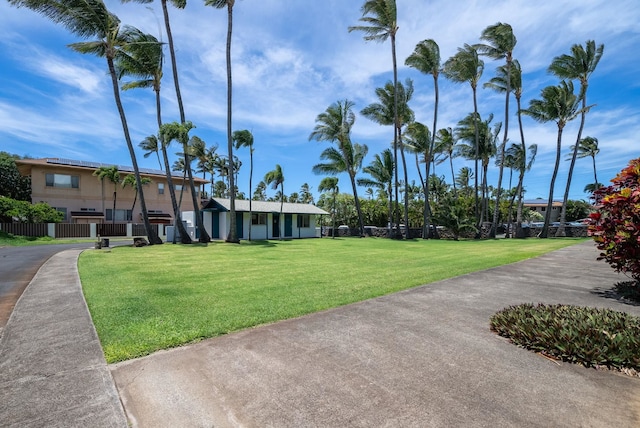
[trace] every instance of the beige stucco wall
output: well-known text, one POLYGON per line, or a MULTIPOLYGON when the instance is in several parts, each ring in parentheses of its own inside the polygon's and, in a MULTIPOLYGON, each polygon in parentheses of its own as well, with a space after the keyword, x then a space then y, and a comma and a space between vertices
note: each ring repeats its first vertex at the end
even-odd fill
MULTIPOLYGON (((54 207, 67 209, 67 222, 71 222, 70 211, 80 211, 84 208, 106 213, 106 209, 111 209, 113 205, 114 184, 108 181, 102 182, 93 174, 93 170, 66 166, 47 165, 43 166, 33 164, 31 168, 32 188, 32 203, 45 202, 54 207), (77 175, 79 179, 79 188, 46 187, 46 173, 73 175, 77 175)), ((172 214, 173 212, 166 177, 142 174, 152 179, 150 184, 144 186, 144 193, 147 209, 172 214), (164 194, 159 194, 158 183, 164 184, 164 194)), ((135 190, 130 187, 123 188, 119 183, 115 189, 117 193, 116 204, 116 209, 131 209, 135 195, 135 190)), ((192 208, 191 195, 186 185, 181 210, 192 208)), ((133 222, 141 222, 141 210, 140 199, 139 196, 133 214, 133 222)), ((174 185, 182 184, 182 180, 174 178, 174 185)), ((120 177, 124 178, 128 174, 122 173, 120 177)), ((179 200, 179 191, 176 196, 179 200)), ((82 222, 87 222, 83 218, 82 222)))

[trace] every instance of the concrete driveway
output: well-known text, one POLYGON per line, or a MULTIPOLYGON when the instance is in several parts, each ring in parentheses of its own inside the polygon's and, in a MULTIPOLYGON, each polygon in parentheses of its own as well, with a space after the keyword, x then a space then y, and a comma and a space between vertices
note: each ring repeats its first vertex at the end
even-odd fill
POLYGON ((607 307, 640 315, 640 308, 611 298, 606 290, 621 279, 604 263, 595 260, 597 252, 591 242, 566 248, 531 260, 447 280, 395 294, 283 322, 263 326, 119 364, 110 367, 130 424, 140 427, 566 427, 640 427, 640 379, 606 371, 601 371, 553 361, 513 345, 489 331, 489 316, 504 307, 525 302, 558 303, 607 307))

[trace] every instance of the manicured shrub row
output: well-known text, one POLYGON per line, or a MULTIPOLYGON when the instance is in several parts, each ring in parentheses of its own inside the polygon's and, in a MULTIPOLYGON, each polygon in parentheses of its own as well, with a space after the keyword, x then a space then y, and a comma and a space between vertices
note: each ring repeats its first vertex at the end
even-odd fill
POLYGON ((491 317, 490 323, 491 329, 500 335, 508 338, 517 345, 564 361, 581 364, 588 367, 603 366, 610 368, 640 370, 640 318, 628 314, 607 309, 600 309, 567 305, 522 304, 503 309, 491 317))

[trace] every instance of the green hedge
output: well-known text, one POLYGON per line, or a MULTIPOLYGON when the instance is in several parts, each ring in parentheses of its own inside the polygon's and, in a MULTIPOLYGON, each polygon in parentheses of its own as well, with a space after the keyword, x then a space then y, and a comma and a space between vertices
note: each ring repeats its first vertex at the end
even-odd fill
POLYGON ((522 304, 503 309, 491 317, 490 324, 492 330, 509 339, 514 343, 528 349, 540 352, 563 361, 581 364, 588 367, 603 366, 611 368, 640 370, 640 318, 628 314, 607 309, 600 309, 567 305, 522 304))

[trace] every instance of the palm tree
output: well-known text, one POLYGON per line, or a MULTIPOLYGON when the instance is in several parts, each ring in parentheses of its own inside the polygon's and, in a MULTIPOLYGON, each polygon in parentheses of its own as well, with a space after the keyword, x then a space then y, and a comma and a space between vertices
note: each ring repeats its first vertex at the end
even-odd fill
POLYGON ((493 115, 489 115, 489 118, 485 121, 471 113, 459 122, 454 132, 457 138, 460 142, 456 148, 457 154, 467 159, 471 159, 481 163, 482 168, 481 175, 482 179, 481 190, 482 196, 479 226, 488 212, 487 195, 488 197, 487 175, 490 159, 494 157, 496 153, 496 143, 502 124, 499 122, 495 124, 492 132, 490 124, 493 119, 493 115), (476 130, 478 133, 478 140, 475 139, 476 130))
POLYGON ((474 173, 472 169, 468 167, 462 167, 459 171, 457 176, 456 176, 454 181, 459 188, 462 193, 466 195, 470 195, 471 186, 470 185, 470 180, 474 178, 474 173))
MULTIPOLYGON (((529 155, 527 158, 527 152, 522 149, 522 145, 512 144, 506 151, 504 159, 505 166, 509 167, 513 171, 514 169, 518 171, 520 176, 524 176, 524 172, 530 170, 537 154, 537 145, 535 144, 530 145, 528 149, 529 155)), ((518 197, 516 228, 516 233, 521 226, 519 222, 522 216, 521 202, 522 200, 522 183, 519 179, 515 192, 513 192, 509 205, 507 218, 510 225, 512 221, 512 212, 515 198, 518 197)), ((508 227, 506 237, 510 237, 511 228, 508 227)), ((511 188, 511 172, 510 174, 510 190, 511 188)))
POLYGON ((570 121, 576 118, 582 111, 580 108, 580 97, 574 94, 574 87, 571 81, 563 81, 557 86, 549 86, 543 89, 541 93, 541 99, 535 99, 530 101, 529 108, 522 111, 525 114, 542 123, 553 121, 557 124, 557 129, 556 158, 553 172, 550 184, 549 196, 547 204, 544 225, 539 237, 544 238, 548 238, 548 231, 553 200, 553 193, 555 182, 557 176, 561 154, 562 142, 562 136, 565 125, 570 121))
POLYGON ((591 75, 595 70, 602 56, 604 48, 603 43, 597 47, 594 40, 587 40, 586 47, 576 44, 572 46, 571 51, 572 55, 564 54, 554 58, 548 70, 555 75, 562 79, 577 79, 580 83, 580 91, 579 96, 582 100, 581 119, 568 173, 561 214, 560 223, 556 236, 565 236, 565 231, 566 209, 571 182, 579 145, 584 127, 587 112, 591 108, 587 104, 586 98, 588 86, 588 81, 591 75))
POLYGON ((264 177, 264 181, 267 185, 271 185, 275 191, 280 186, 280 211, 279 220, 280 224, 279 231, 279 239, 282 240, 283 238, 284 231, 282 227, 283 215, 283 208, 284 198, 285 198, 283 185, 285 178, 281 166, 278 164, 276 164, 275 169, 266 173, 264 177))
MULTIPOLYGON (((480 145, 478 141, 479 137, 478 121, 479 117, 477 102, 477 86, 484 69, 484 63, 479 57, 478 52, 475 47, 465 44, 463 48, 458 48, 457 53, 446 61, 443 67, 443 74, 449 79, 456 83, 461 83, 468 82, 472 88, 474 109, 473 115, 474 121, 475 147, 479 150, 480 145)), ((475 173, 474 177, 475 181, 475 203, 476 225, 479 230, 480 224, 480 210, 478 196, 478 162, 480 155, 477 151, 475 157, 475 173)))
MULTIPOLYGON (((415 68, 425 74, 432 74, 434 82, 434 111, 432 128, 435 132, 432 133, 428 151, 433 156, 435 152, 434 148, 436 139, 435 130, 437 129, 437 122, 439 102, 439 92, 438 79, 441 69, 441 62, 439 46, 433 39, 427 39, 418 43, 414 49, 414 51, 405 61, 405 65, 415 68)), ((429 199, 428 194, 429 188, 428 183, 424 183, 425 198, 423 239, 428 239, 428 234, 431 210, 429 204, 429 199)), ((430 174, 430 166, 431 164, 427 158, 425 161, 426 173, 425 177, 428 181, 430 174)))
MULTIPOLYGON (((253 156, 254 148, 253 149, 254 138, 252 134, 249 130, 240 130, 234 132, 232 136, 233 140, 235 143, 235 148, 238 149, 242 147, 248 147, 250 155, 250 166, 249 189, 249 196, 252 191, 253 160, 253 156)), ((249 204, 250 218, 252 218, 252 202, 250 197, 249 204)), ((249 223, 248 239, 251 241, 251 220, 249 223)))
MULTIPOLYGON (((235 0, 205 0, 205 5, 212 6, 218 9, 227 7, 227 17, 228 21, 226 47, 227 92, 227 137, 228 159, 233 159, 232 117, 232 79, 231 56, 231 47, 233 23, 233 8, 235 4, 235 0)), ((236 230, 235 199, 235 179, 233 169, 229 170, 230 208, 230 229, 226 241, 232 243, 239 243, 236 230)), ((229 167, 233 168, 233 164, 231 161, 229 167)))
POLYGON ((495 60, 505 59, 506 65, 505 111, 504 128, 503 138, 498 153, 500 158, 498 159, 499 171, 493 219, 491 227, 490 236, 495 237, 499 216, 499 206, 504 167, 504 159, 505 151, 508 135, 509 121, 509 101, 511 90, 510 78, 511 74, 512 56, 517 40, 513 33, 512 28, 509 24, 499 22, 484 29, 480 38, 488 43, 475 45, 479 53, 487 56, 495 60))
POLYGON ((54 22, 64 26, 73 33, 81 37, 97 37, 97 40, 70 44, 69 47, 79 53, 89 53, 106 58, 108 68, 111 79, 114 97, 121 121, 125 138, 131 159, 139 193, 145 227, 150 245, 162 243, 149 221, 147 210, 134 148, 132 143, 124 110, 122 105, 114 61, 115 57, 128 42, 128 34, 133 31, 133 27, 120 28, 120 21, 117 16, 110 12, 101 0, 78 0, 56 1, 30 0, 11 0, 10 4, 20 7, 25 6, 45 16, 54 22))
MULTIPOLYGON (((364 116, 381 125, 395 126, 397 138, 393 143, 400 143, 400 150, 403 167, 404 183, 408 182, 408 174, 404 150, 404 144, 402 144, 402 128, 406 125, 414 121, 414 114, 408 105, 413 93, 413 83, 411 79, 406 79, 405 85, 398 83, 394 85, 388 81, 383 88, 377 88, 375 92, 380 102, 370 104, 361 111, 364 116)), ((404 216, 406 237, 409 238, 408 210, 408 196, 405 191, 404 198, 404 216)), ((399 226, 396 233, 400 234, 396 237, 401 237, 399 226)), ((397 167, 395 171, 397 183, 397 167)))
MULTIPOLYGON (((517 113, 520 137, 520 147, 519 151, 526 154, 527 148, 525 141, 524 130, 522 122, 522 114, 521 99, 523 91, 522 82, 522 71, 519 61, 514 59, 511 64, 509 75, 507 78, 507 68, 505 65, 498 67, 496 76, 490 79, 490 81, 484 84, 484 88, 490 88, 502 93, 507 91, 507 80, 509 80, 509 86, 515 97, 517 105, 517 113)), ((519 168, 519 174, 517 187, 518 191, 518 199, 516 225, 517 234, 520 236, 522 220, 523 204, 522 192, 524 180, 524 173, 530 169, 524 168, 519 168)))
MULTIPOLYGON (((357 31, 361 31, 365 33, 364 40, 382 43, 389 39, 391 43, 393 75, 393 88, 397 87, 398 80, 396 48, 396 35, 398 30, 397 19, 397 8, 395 0, 366 0, 361 8, 362 16, 359 20, 366 25, 352 26, 348 28, 348 32, 357 31)), ((393 146, 394 154, 393 159, 396 166, 398 163, 397 151, 400 139, 396 128, 394 128, 393 146)), ((398 94, 394 90, 393 111, 393 123, 398 123, 398 94)), ((397 209, 398 201, 398 186, 397 167, 395 171, 396 176, 394 182, 396 211, 398 216, 400 215, 397 209)), ((399 224, 399 216, 395 222, 399 224)), ((400 234, 399 227, 396 232, 400 234)))
POLYGON ((125 83, 122 87, 123 91, 138 88, 152 88, 155 94, 156 108, 156 117, 160 138, 153 136, 146 137, 138 146, 144 147, 156 147, 156 154, 158 146, 160 146, 164 163, 165 176, 167 180, 174 216, 174 225, 177 229, 183 244, 190 244, 191 240, 181 220, 181 213, 176 199, 174 186, 168 160, 167 151, 168 143, 164 137, 162 118, 161 101, 160 91, 161 87, 163 57, 162 44, 153 36, 139 32, 132 32, 130 42, 124 48, 122 54, 116 57, 116 68, 120 77, 126 76, 133 77, 138 79, 125 83))
POLYGON ((114 184, 113 200, 112 219, 112 224, 115 224, 116 212, 117 187, 121 181, 121 177, 117 166, 114 165, 109 167, 103 166, 94 171, 93 175, 98 177, 98 178, 102 183, 105 179, 114 184))
MULTIPOLYGON (((596 191, 601 185, 598 181, 597 177, 595 157, 599 153, 598 142, 598 138, 588 136, 580 140, 577 150, 577 158, 582 158, 591 157, 593 162, 594 180, 594 185, 596 191)), ((574 150, 574 146, 571 146, 571 149, 574 150)))
POLYGON ((154 153, 156 154, 159 165, 159 169, 162 170, 164 169, 160 160, 159 147, 160 146, 157 137, 154 135, 150 135, 152 136, 147 137, 137 145, 145 152, 143 156, 144 158, 148 158, 150 156, 154 153))
POLYGON ((385 194, 388 204, 388 237, 391 233, 391 224, 393 220, 392 209, 392 187, 394 170, 393 155, 391 149, 386 149, 380 154, 375 154, 374 159, 369 165, 363 168, 363 172, 369 174, 372 178, 359 178, 357 181, 358 185, 369 188, 375 187, 385 194))
MULTIPOLYGON (((340 151, 333 147, 326 148, 320 155, 320 159, 327 162, 314 165, 312 168, 313 173, 320 175, 329 175, 334 176, 346 172, 349 176, 355 193, 356 175, 362 166, 363 159, 366 155, 368 150, 367 146, 356 143, 351 144, 350 140, 344 145, 344 152, 340 151)), ((359 217, 359 223, 363 225, 363 221, 361 216, 360 203, 356 193, 353 194, 356 201, 356 207, 359 217)), ((364 227, 361 227, 361 236, 364 236, 364 227)))
MULTIPOLYGON (((364 226, 360 203, 357 194, 357 189, 355 176, 360 167, 362 162, 362 158, 366 155, 367 147, 351 143, 351 130, 355 121, 355 115, 352 110, 354 103, 348 100, 343 100, 334 103, 316 117, 316 124, 308 140, 325 141, 337 144, 337 151, 342 160, 335 159, 334 153, 328 153, 326 158, 336 162, 338 167, 343 168, 341 172, 347 172, 350 178, 359 222, 361 236, 364 236, 364 226), (356 149, 360 152, 356 154, 356 149), (364 155, 360 154, 364 151, 364 155)), ((324 151, 321 158, 325 153, 324 151)))
MULTIPOLYGON (((134 189, 134 199, 132 205, 131 211, 133 214, 136 205, 138 193, 136 185, 135 175, 131 174, 127 174, 122 181, 121 186, 123 188, 130 187, 134 189)), ((141 181, 143 185, 147 185, 153 181, 148 177, 141 177, 141 181)))
POLYGON ((456 139, 452 127, 448 127, 446 128, 441 128, 436 134, 436 144, 434 149, 434 153, 440 153, 444 155, 444 158, 437 163, 439 164, 448 159, 449 161, 453 184, 454 196, 457 195, 457 192, 455 176, 453 165, 453 159, 455 156, 455 151, 456 139))
POLYGON ((422 186, 422 190, 425 196, 423 211, 423 226, 422 235, 423 239, 428 239, 432 214, 429 199, 429 187, 428 183, 430 168, 433 158, 432 134, 426 125, 415 121, 408 124, 407 129, 403 137, 405 146, 410 152, 415 153, 416 165, 422 186), (419 166, 420 160, 419 155, 422 155, 422 160, 425 164, 425 175, 423 176, 419 166))
POLYGON ((339 191, 338 182, 339 179, 336 177, 324 177, 321 181, 318 187, 318 191, 322 192, 327 191, 331 192, 332 196, 332 210, 331 214, 332 224, 332 239, 336 238, 335 237, 336 223, 336 197, 339 191))

